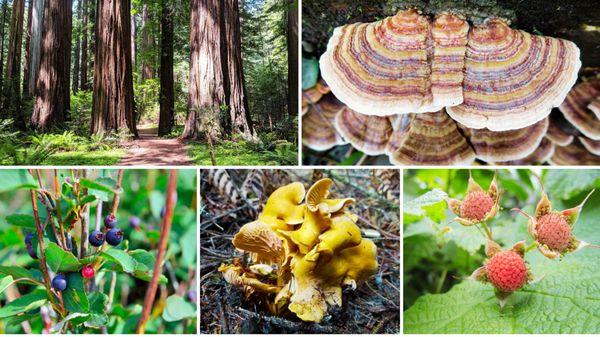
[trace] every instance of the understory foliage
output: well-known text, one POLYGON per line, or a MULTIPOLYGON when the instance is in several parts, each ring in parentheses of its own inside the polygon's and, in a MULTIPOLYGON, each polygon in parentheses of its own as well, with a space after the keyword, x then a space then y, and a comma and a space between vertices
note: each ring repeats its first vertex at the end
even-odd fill
POLYGON ((399 333, 400 292, 399 201, 399 172, 395 170, 347 170, 341 171, 319 170, 219 170, 204 170, 201 175, 201 196, 204 206, 201 211, 201 275, 208 275, 201 280, 201 333, 399 333), (234 249, 231 239, 241 226, 256 219, 267 199, 276 189, 293 182, 301 182, 306 188, 322 178, 331 178, 333 182, 330 197, 354 197, 356 202, 348 206, 350 211, 358 215, 357 225, 361 228, 362 237, 371 239, 377 247, 377 258, 379 269, 376 274, 354 291, 347 289, 343 291, 342 306, 331 310, 321 323, 304 322, 291 312, 282 312, 282 316, 271 316, 265 302, 260 300, 260 294, 246 298, 242 289, 229 285, 217 269, 222 264, 230 264, 236 259, 244 259, 242 253, 234 249))
POLYGON ((196 333, 196 176, 193 170, 181 170, 173 189, 168 189, 170 172, 159 170, 129 171, 105 170, 33 170, 0 170, 0 333, 97 333, 126 334, 138 331, 138 324, 145 316, 145 331, 149 333, 196 333), (150 284, 158 284, 155 301, 145 305, 146 291, 150 284), (95 229, 105 234, 98 248, 89 236, 95 229), (161 230, 168 220, 171 224, 166 247, 160 248, 159 243, 167 231, 161 230), (165 253, 157 279, 153 277, 160 250, 165 253), (173 205, 173 212, 163 213, 162 208, 171 209, 169 205, 173 205), (107 221, 112 213, 116 218, 113 223, 107 221), (122 241, 116 239, 118 231, 122 231, 122 241), (152 309, 144 316, 144 307, 152 309))
MULTIPOLYGON (((445 198, 464 198, 469 174, 467 170, 422 169, 405 171, 403 216, 404 265, 404 332, 412 333, 599 333, 600 329, 596 315, 600 308, 600 298, 597 291, 590 290, 600 288, 600 249, 586 248, 566 254, 562 259, 551 260, 545 257, 536 249, 526 252, 527 268, 531 271, 532 281, 508 297, 505 306, 501 307, 491 284, 467 279, 477 268, 483 265, 486 255, 484 251, 485 239, 475 226, 464 226, 452 221, 456 216, 448 209, 445 198)), ((495 241, 506 251, 519 241, 525 240, 525 247, 535 247, 534 241, 528 234, 526 218, 510 209, 519 208, 532 215, 541 195, 541 187, 534 173, 539 175, 554 209, 562 210, 579 205, 589 192, 600 187, 600 173, 594 170, 500 170, 498 177, 498 186, 503 192, 500 202, 500 210, 493 221, 488 222, 495 241)), ((600 194, 594 193, 586 203, 575 225, 573 234, 580 240, 595 244, 600 243, 600 225, 597 220, 600 215, 600 194)), ((494 172, 490 170, 472 170, 473 177, 484 189, 491 182, 494 172)))

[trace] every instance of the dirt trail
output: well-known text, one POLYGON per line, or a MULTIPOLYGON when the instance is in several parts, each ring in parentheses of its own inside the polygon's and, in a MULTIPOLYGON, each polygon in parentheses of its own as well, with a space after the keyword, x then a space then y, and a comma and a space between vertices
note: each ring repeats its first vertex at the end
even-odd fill
POLYGON ((193 165, 193 161, 187 156, 186 150, 186 146, 182 140, 178 139, 170 139, 158 137, 156 128, 138 129, 139 134, 139 138, 123 144, 129 149, 123 158, 119 161, 118 165, 193 165))

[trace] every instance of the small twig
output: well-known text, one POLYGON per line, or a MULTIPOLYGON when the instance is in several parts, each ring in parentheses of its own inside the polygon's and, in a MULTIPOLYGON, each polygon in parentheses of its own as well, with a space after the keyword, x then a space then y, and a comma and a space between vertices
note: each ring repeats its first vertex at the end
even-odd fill
POLYGON ((113 302, 114 298, 115 290, 116 286, 116 282, 117 276, 115 271, 111 272, 111 281, 109 291, 108 300, 106 306, 106 311, 109 312, 113 302))
POLYGON ((177 179, 178 171, 176 170, 170 170, 169 175, 167 188, 165 208, 166 210, 165 215, 162 220, 160 237, 158 245, 158 250, 152 277, 151 281, 147 289, 144 301, 142 314, 136 330, 138 334, 144 334, 146 326, 153 304, 155 298, 158 285, 158 281, 161 274, 163 260, 166 253, 168 238, 172 223, 172 219, 175 206, 176 198, 177 179))
POLYGON ((122 184, 124 172, 123 168, 118 171, 118 177, 117 182, 115 188, 115 194, 113 199, 112 210, 112 214, 116 215, 120 200, 120 191, 122 184))
POLYGON ((67 243, 66 241, 61 212, 60 207, 61 204, 60 199, 60 186, 58 176, 58 170, 54 168, 54 177, 55 197, 55 201, 56 205, 55 209, 60 230, 60 233, 61 239, 63 243, 63 247, 67 248, 67 243))
MULTIPOLYGON (((88 247, 89 225, 89 217, 90 209, 89 204, 85 204, 80 212, 83 213, 80 215, 81 223, 81 237, 80 252, 79 257, 84 258, 87 254, 88 247)), ((88 192, 87 188, 83 188, 83 197, 85 198, 88 192)), ((88 176, 85 170, 83 171, 84 178, 88 176)))

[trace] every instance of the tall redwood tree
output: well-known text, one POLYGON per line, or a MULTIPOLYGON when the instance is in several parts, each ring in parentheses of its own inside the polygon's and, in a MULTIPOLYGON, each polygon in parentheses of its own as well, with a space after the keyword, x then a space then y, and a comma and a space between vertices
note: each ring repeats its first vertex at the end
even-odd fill
POLYGON ((167 0, 161 0, 162 9, 161 24, 161 41, 160 74, 160 108, 158 134, 161 136, 169 134, 174 126, 174 106, 175 102, 174 91, 173 56, 174 58, 173 41, 174 37, 173 16, 173 11, 172 7, 167 0))
POLYGON ((228 77, 227 85, 229 85, 229 101, 231 129, 233 133, 241 134, 245 139, 251 139, 255 137, 255 133, 252 122, 248 106, 242 60, 241 38, 238 0, 224 0, 224 20, 226 55, 227 64, 225 73, 228 77))
POLYGON ((289 114, 292 116, 297 116, 299 112, 298 107, 298 98, 300 94, 298 83, 299 78, 298 71, 298 0, 289 0, 287 31, 288 64, 288 96, 289 100, 288 104, 289 114))
POLYGON ((122 129, 126 128, 136 137, 137 131, 135 123, 134 102, 131 51, 131 20, 130 16, 131 6, 130 0, 103 0, 98 2, 96 17, 96 43, 94 67, 93 99, 91 129, 92 134, 100 134, 116 132, 122 129))
POLYGON ((24 73, 23 86, 23 97, 28 98, 35 96, 35 89, 37 82, 40 61, 43 24, 44 8, 45 0, 30 0, 29 7, 28 38, 27 54, 24 73))
POLYGON ((35 103, 31 120, 32 126, 38 130, 45 130, 54 125, 64 122, 67 117, 67 112, 70 108, 70 92, 69 87, 70 81, 71 41, 72 17, 71 0, 47 0, 44 7, 44 16, 39 73, 36 85, 35 96, 35 103))
POLYGON ((20 90, 21 54, 24 16, 24 0, 14 0, 10 28, 9 42, 7 56, 7 66, 4 81, 2 109, 2 117, 13 117, 17 126, 22 128, 26 125, 21 113, 20 98, 21 97, 20 90))
POLYGON ((221 60, 221 0, 190 0, 191 9, 190 32, 190 52, 189 104, 189 110, 182 138, 197 138, 202 134, 211 137, 217 137, 221 134, 220 107, 225 101, 225 94, 223 82, 223 70, 221 60))

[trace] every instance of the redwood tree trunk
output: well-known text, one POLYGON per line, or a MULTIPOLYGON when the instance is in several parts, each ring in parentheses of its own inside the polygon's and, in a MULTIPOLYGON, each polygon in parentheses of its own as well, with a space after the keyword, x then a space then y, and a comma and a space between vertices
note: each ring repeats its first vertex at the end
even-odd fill
POLYGON ((44 5, 44 0, 31 0, 30 5, 30 23, 28 23, 29 30, 28 37, 28 60, 26 63, 27 71, 24 72, 23 96, 28 98, 34 96, 39 70, 41 51, 42 31, 43 27, 44 5))
MULTIPOLYGON (((1 3, 2 13, 2 20, 0 28, 0 108, 2 105, 2 92, 4 76, 4 51, 5 39, 4 28, 6 20, 7 12, 7 0, 3 0, 1 3)), ((0 114, 0 117, 2 117, 2 114, 0 114)))
MULTIPOLYGON (((148 9, 148 5, 144 5, 142 13, 142 46, 143 52, 146 53, 150 50, 154 47, 155 42, 148 25, 148 21, 150 20, 150 17, 148 9)), ((154 65, 152 60, 148 59, 148 55, 145 54, 143 60, 142 65, 142 70, 141 77, 142 81, 154 78, 154 65)))
POLYGON ((70 81, 71 41, 72 19, 71 0, 50 0, 45 3, 39 74, 36 85, 35 98, 35 103, 31 120, 32 126, 38 130, 46 130, 50 127, 64 122, 67 117, 67 112, 70 108, 70 81))
POLYGON ((297 0, 289 0, 288 17, 288 25, 287 23, 288 31, 287 37, 288 53, 288 98, 289 96, 288 107, 290 116, 297 116, 299 112, 298 107, 299 88, 298 85, 298 7, 297 9, 298 4, 297 0))
POLYGON ((174 124, 174 105, 175 101, 174 94, 173 57, 174 52, 173 47, 174 30, 173 23, 173 14, 171 6, 166 0, 162 0, 161 37, 161 54, 160 77, 160 109, 158 134, 161 136, 170 133, 174 124))
POLYGON ((131 54, 130 0, 104 0, 98 1, 96 25, 96 45, 94 69, 93 99, 91 129, 92 134, 99 134, 117 132, 122 129, 127 128, 137 138, 137 131, 135 123, 131 54))
POLYGON ((135 70, 136 64, 136 24, 135 15, 131 15, 131 41, 132 61, 132 65, 135 70))
POLYGON ((239 13, 239 5, 237 0, 224 0, 224 9, 225 43, 227 47, 227 68, 229 91, 229 101, 231 124, 232 132, 242 134, 245 139, 252 139, 255 135, 251 118, 248 107, 245 84, 242 59, 240 26, 239 13))
POLYGON ((27 29, 25 33, 26 37, 25 48, 25 58, 23 68, 24 66, 23 73, 23 86, 22 95, 24 100, 25 100, 31 97, 29 94, 27 89, 29 85, 29 77, 28 72, 29 74, 30 50, 30 43, 31 33, 32 25, 31 27, 32 17, 32 0, 29 0, 28 10, 27 29))
MULTIPOLYGON (((74 59, 72 77, 71 85, 73 93, 77 93, 79 86, 80 62, 80 53, 82 52, 81 43, 81 34, 82 30, 80 26, 75 45, 74 55, 74 59)), ((80 21, 82 17, 82 4, 81 0, 78 3, 77 14, 80 21)))
POLYGON ((81 40, 81 49, 80 72, 80 77, 79 81, 80 85, 80 90, 89 90, 88 71, 88 53, 89 17, 89 9, 88 11, 89 4, 88 0, 81 0, 83 9, 81 40))
POLYGON ((221 127, 219 117, 220 106, 225 102, 222 71, 220 38, 221 34, 220 19, 221 8, 220 0, 191 0, 190 45, 190 68, 189 91, 189 111, 182 138, 197 138, 202 134, 208 134, 215 138, 221 134, 221 127))
POLYGON ((22 41, 24 14, 24 0, 14 0, 9 40, 7 59, 7 67, 5 77, 5 82, 3 106, 3 117, 7 117, 12 116, 15 120, 16 127, 24 128, 25 122, 21 113, 20 100, 20 74, 22 41))

